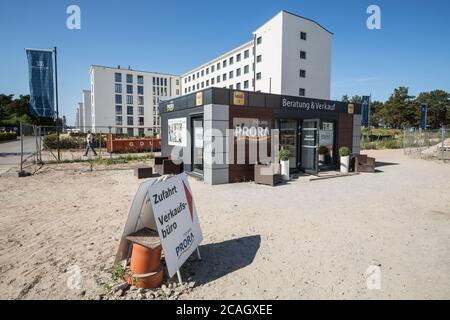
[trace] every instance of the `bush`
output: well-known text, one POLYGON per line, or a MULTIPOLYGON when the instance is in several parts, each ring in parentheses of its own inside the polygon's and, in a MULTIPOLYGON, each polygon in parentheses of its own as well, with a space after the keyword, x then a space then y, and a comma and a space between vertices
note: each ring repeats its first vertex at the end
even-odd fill
POLYGON ((291 156, 291 154, 289 150, 285 149, 281 149, 279 152, 279 157, 281 161, 288 161, 291 156))
POLYGON ((5 141, 16 140, 17 136, 17 134, 13 132, 0 132, 0 141, 5 141))
POLYGON ((339 151, 340 156, 348 156, 349 154, 349 148, 347 147, 341 147, 340 146, 339 151))
MULTIPOLYGON (((85 146, 85 139, 80 137, 72 137, 69 135, 60 135, 60 144, 59 142, 60 149, 77 149, 84 148, 85 146)), ((44 144, 47 149, 57 149, 58 144, 57 141, 57 134, 50 134, 44 137, 44 144)))

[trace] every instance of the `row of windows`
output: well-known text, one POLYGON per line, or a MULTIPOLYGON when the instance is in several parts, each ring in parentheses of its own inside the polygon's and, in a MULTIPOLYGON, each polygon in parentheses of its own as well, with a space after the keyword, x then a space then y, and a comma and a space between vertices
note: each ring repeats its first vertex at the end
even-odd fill
MULTIPOLYGON (((134 125, 134 117, 132 116, 128 116, 126 117, 127 121, 127 125, 131 126, 134 125)), ((123 125, 123 117, 118 115, 115 118, 116 125, 123 125)), ((140 126, 144 126, 144 117, 138 117, 138 125, 140 126)))
MULTIPOLYGON (((168 80, 167 78, 153 77, 152 79, 154 87, 155 86, 167 86, 168 84, 168 80)), ((121 83, 122 81, 122 73, 116 72, 115 75, 115 82, 117 83, 121 83)), ((132 84, 133 82, 133 75, 131 74, 126 74, 126 83, 132 84)), ((142 85, 144 84, 144 79, 142 75, 137 75, 137 84, 142 85)), ((179 79, 176 79, 176 84, 177 86, 181 83, 179 83, 179 79)))
MULTIPOLYGON (((122 115, 122 105, 116 105, 115 107, 115 111, 116 115, 122 115)), ((128 105, 127 108, 127 115, 133 115, 134 113, 134 107, 128 105)), ((138 114, 139 116, 143 116, 144 114, 144 108, 143 106, 139 106, 138 109, 138 114)))
MULTIPOLYGON (((122 73, 116 72, 115 75, 115 82, 120 83, 122 82, 122 73)), ((133 83, 133 75, 131 74, 126 74, 126 83, 133 83)), ((144 79, 142 75, 138 75, 137 78, 137 82, 138 84, 142 84, 144 83, 144 79)))
MULTIPOLYGON (((184 80, 185 83, 189 82, 209 74, 210 72, 212 73, 221 69, 221 67, 224 68, 228 66, 226 65, 233 65, 235 61, 239 63, 242 59, 242 53, 239 53, 235 56, 229 57, 229 58, 210 66, 187 77, 184 80)), ((248 49, 243 52, 243 58, 246 59, 249 57, 249 49, 248 49)))
MULTIPOLYGON (((122 93, 122 84, 120 83, 116 83, 115 86, 115 93, 122 93)), ((126 93, 129 94, 133 94, 133 85, 126 85, 126 93)), ((142 95, 144 94, 144 87, 142 86, 137 86, 137 94, 142 95)))
MULTIPOLYGON (((122 95, 118 94, 116 94, 115 97, 115 104, 119 104, 119 105, 123 103, 122 100, 122 95)), ((132 105, 134 100, 132 95, 127 95, 126 98, 126 103, 132 105)), ((138 96, 138 105, 144 105, 144 97, 142 96, 138 96)))
MULTIPOLYGON (((228 89, 234 89, 238 90, 245 89, 243 90, 249 89, 249 80, 245 80, 243 83, 239 82, 234 85, 233 84, 229 85, 228 89)), ((193 86, 191 90, 191 87, 187 88, 184 89, 185 94, 195 91, 195 86, 193 86)), ((260 73, 258 74, 257 75, 257 76, 258 81, 261 77, 260 73), (259 74, 259 79, 258 77, 259 74)), ((252 87, 254 83, 252 78, 252 87)), ((197 90, 200 89, 198 85, 197 86, 197 90)), ((225 86, 224 88, 226 88, 225 86)))

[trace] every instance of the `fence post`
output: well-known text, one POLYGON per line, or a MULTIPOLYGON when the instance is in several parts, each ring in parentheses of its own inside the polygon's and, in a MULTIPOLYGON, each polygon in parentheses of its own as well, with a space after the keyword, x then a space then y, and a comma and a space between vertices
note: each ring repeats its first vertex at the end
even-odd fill
POLYGON ((445 146, 445 129, 444 125, 442 125, 441 134, 441 154, 442 160, 445 164, 445 148, 444 150, 445 146))
POLYGON ((111 151, 110 149, 109 156, 110 160, 112 160, 112 149, 113 151, 112 146, 112 128, 110 125, 108 128, 108 133, 107 142, 108 144, 108 139, 111 143, 111 147, 110 145, 111 151))

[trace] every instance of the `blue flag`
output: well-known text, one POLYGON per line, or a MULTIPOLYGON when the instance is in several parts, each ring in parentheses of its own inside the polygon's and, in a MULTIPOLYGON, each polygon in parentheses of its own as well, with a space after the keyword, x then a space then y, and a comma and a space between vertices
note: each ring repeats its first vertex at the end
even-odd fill
POLYGON ((361 126, 365 127, 369 127, 369 123, 370 105, 370 96, 363 96, 362 99, 362 103, 361 116, 362 114, 361 122, 361 126))
POLYGON ((26 50, 28 60, 29 74, 30 98, 30 104, 31 110, 36 116, 54 118, 55 114, 54 85, 53 58, 53 51, 49 50, 27 49, 26 50))
POLYGON ((425 130, 427 125, 427 104, 422 104, 420 108, 420 121, 419 125, 420 129, 421 129, 425 130))

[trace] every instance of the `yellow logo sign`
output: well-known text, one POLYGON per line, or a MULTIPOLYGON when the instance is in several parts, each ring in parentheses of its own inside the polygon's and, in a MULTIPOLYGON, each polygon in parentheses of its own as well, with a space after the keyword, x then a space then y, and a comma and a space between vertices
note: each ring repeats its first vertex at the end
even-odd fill
POLYGON ((197 92, 196 95, 196 106, 200 106, 203 105, 203 92, 197 92))
POLYGON ((234 91, 233 96, 233 105, 236 105, 241 106, 245 105, 245 97, 244 92, 238 91, 234 91))
POLYGON ((353 114, 354 112, 354 104, 348 104, 348 112, 349 114, 353 114))

